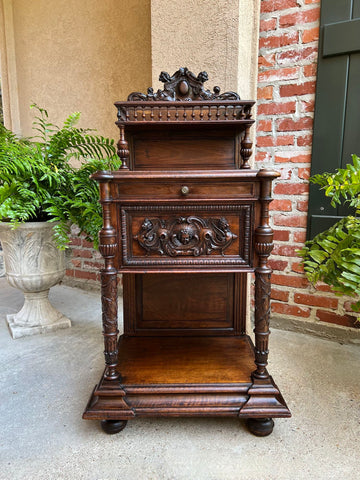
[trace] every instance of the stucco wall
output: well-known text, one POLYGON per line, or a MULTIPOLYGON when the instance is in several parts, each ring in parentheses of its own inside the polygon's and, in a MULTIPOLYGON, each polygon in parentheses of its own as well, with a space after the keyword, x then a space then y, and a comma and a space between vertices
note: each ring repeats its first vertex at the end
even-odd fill
POLYGON ((58 122, 63 121, 66 115, 74 111, 82 111, 82 126, 95 128, 104 135, 117 138, 118 134, 115 126, 116 112, 112 104, 117 100, 125 99, 130 90, 142 90, 151 83, 150 4, 150 0, 49 0, 2 0, 2 6, 7 42, 2 42, 1 50, 3 83, 15 90, 18 97, 18 113, 16 110, 14 91, 11 100, 8 88, 4 88, 5 120, 8 127, 18 129, 24 134, 30 133, 32 115, 29 109, 30 102, 35 102, 48 109, 51 118, 58 122), (11 101, 13 111, 11 116, 9 106, 11 101))
POLYGON ((223 91, 230 90, 238 91, 243 99, 254 98, 256 93, 257 71, 258 28, 260 0, 235 0, 231 2, 224 0, 214 0, 210 2, 205 0, 183 0, 179 2, 170 2, 166 0, 151 0, 151 26, 153 87, 160 87, 158 80, 159 73, 165 69, 172 75, 180 66, 187 67, 196 74, 203 70, 207 71, 209 75, 208 89, 218 84, 223 91))

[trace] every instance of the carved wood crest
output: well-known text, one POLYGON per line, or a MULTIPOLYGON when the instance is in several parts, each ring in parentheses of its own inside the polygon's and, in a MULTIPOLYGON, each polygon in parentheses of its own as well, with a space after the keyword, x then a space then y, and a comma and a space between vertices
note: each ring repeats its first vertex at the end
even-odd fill
POLYGON ((182 101, 203 100, 207 101, 212 100, 240 100, 239 94, 231 91, 220 94, 220 89, 217 85, 213 88, 213 92, 204 89, 204 84, 208 79, 208 75, 206 71, 201 72, 196 76, 185 67, 181 68, 171 76, 166 72, 162 71, 158 79, 164 83, 164 89, 154 92, 153 87, 147 88, 147 94, 136 92, 131 93, 128 97, 128 101, 182 101))
POLYGON ((189 255, 193 256, 208 255, 217 250, 223 255, 226 248, 230 246, 237 237, 230 229, 228 222, 224 217, 218 218, 204 218, 193 216, 179 217, 166 220, 159 218, 145 218, 142 224, 139 233, 133 237, 149 255, 152 252, 173 257, 189 255))

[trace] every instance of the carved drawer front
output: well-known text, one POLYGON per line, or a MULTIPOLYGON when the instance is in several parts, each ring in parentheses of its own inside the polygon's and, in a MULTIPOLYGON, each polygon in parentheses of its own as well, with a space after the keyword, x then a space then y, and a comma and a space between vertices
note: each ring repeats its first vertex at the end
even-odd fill
POLYGON ((208 269, 212 267, 222 267, 226 270, 241 267, 247 268, 251 267, 252 247, 252 216, 253 208, 251 204, 244 205, 227 205, 209 206, 203 205, 161 206, 157 205, 135 206, 123 206, 121 210, 122 236, 122 265, 125 270, 133 268, 138 269, 144 268, 158 270, 162 267, 182 269, 198 267, 202 269, 208 269))
POLYGON ((229 200, 243 198, 243 199, 255 197, 256 184, 253 182, 226 181, 218 182, 213 181, 205 182, 197 182, 191 179, 185 179, 181 181, 175 180, 156 182, 143 181, 122 183, 118 184, 118 198, 123 201, 172 200, 184 201, 213 199, 216 200, 229 200))

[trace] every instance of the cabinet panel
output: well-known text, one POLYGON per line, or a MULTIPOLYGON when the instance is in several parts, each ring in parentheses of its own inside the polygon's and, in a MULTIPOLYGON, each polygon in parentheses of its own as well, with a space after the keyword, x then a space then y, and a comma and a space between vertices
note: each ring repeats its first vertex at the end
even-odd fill
POLYGON ((123 206, 121 210, 122 244, 122 264, 124 269, 135 268, 143 268, 149 271, 171 266, 185 269, 189 266, 206 268, 214 266, 251 268, 251 263, 253 208, 252 204, 207 206, 195 204, 174 206, 164 205, 123 206))
POLYGON ((221 274, 182 274, 176 275, 163 273, 161 274, 150 274, 124 275, 124 306, 125 334, 130 335, 171 335, 237 335, 245 332, 246 302, 246 274, 225 273, 221 274))

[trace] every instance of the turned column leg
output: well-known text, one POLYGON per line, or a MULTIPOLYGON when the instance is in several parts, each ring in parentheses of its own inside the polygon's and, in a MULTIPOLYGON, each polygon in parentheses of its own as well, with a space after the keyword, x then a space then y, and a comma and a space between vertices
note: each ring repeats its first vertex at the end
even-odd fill
POLYGON ((100 182, 100 194, 103 211, 103 227, 99 233, 99 250, 105 261, 105 265, 101 272, 102 319, 103 325, 105 365, 105 380, 119 380, 121 377, 117 370, 118 358, 118 327, 117 316, 118 292, 117 288, 118 282, 117 271, 114 265, 114 261, 117 250, 117 240, 115 229, 111 226, 110 197, 110 187, 106 178, 100 182))
POLYGON ((271 181, 280 174, 272 170, 260 170, 258 175, 261 179, 261 191, 260 195, 261 209, 260 223, 255 232, 255 248, 258 259, 258 265, 255 271, 255 326, 254 330, 255 336, 255 359, 256 369, 252 376, 258 379, 267 379, 269 376, 266 369, 268 357, 268 350, 270 310, 271 278, 272 269, 267 264, 268 258, 273 248, 273 231, 269 224, 269 205, 272 200, 271 195, 271 181))
POLYGON ((119 379, 119 375, 116 370, 118 361, 118 334, 117 309, 117 299, 118 291, 117 287, 118 281, 116 269, 107 270, 105 269, 101 271, 101 286, 102 308, 103 333, 104 337, 104 352, 106 369, 105 374, 105 379, 110 380, 119 379))
POLYGON ((270 332, 269 328, 270 310, 270 302, 271 284, 270 280, 271 274, 271 270, 267 268, 263 267, 256 270, 255 289, 255 326, 254 330, 255 336, 255 363, 257 368, 253 375, 257 378, 268 378, 269 376, 266 370, 268 355, 268 344, 270 332))

